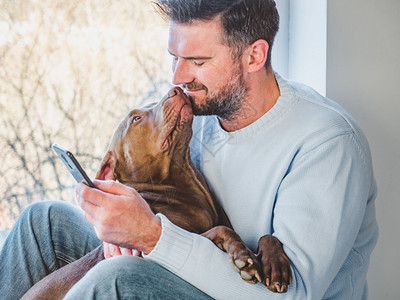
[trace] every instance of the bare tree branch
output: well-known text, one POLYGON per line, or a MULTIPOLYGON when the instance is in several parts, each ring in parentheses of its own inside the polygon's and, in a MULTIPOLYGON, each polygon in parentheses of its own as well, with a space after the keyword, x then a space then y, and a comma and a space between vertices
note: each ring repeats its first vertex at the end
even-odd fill
POLYGON ((86 171, 94 176, 112 134, 120 120, 132 106, 157 101, 169 88, 169 59, 165 47, 167 26, 158 19, 148 0, 120 1, 105 0, 100 4, 95 0, 70 1, 34 0, 18 1, 0 1, 0 125, 0 165, 0 230, 9 226, 24 207, 34 201, 53 199, 73 201, 74 181, 52 150, 52 144, 57 142, 74 151, 86 171))

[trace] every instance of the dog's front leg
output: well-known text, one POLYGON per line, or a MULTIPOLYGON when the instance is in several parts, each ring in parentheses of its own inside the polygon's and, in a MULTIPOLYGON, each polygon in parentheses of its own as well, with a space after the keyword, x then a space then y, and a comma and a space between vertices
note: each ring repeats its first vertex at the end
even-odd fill
POLYGON ((243 279, 249 282, 256 283, 257 281, 262 282, 261 267, 257 258, 250 248, 249 249, 241 239, 237 233, 231 229, 225 226, 217 226, 212 228, 206 232, 201 235, 211 240, 217 247, 226 252, 230 255, 232 259, 232 263, 235 268, 239 273, 243 279))
POLYGON ((285 293, 292 281, 292 275, 290 266, 290 262, 288 258, 284 252, 282 243, 275 237, 271 235, 265 235, 259 239, 258 246, 258 252, 257 256, 262 265, 263 282, 271 291, 281 293, 285 293))
POLYGON ((202 234, 205 237, 211 240, 218 247, 222 250, 227 252, 231 256, 233 264, 244 280, 254 283, 258 281, 267 286, 270 291, 281 293, 285 293, 291 283, 292 279, 290 266, 290 262, 284 252, 283 247, 279 240, 275 237, 270 235, 266 235, 260 238, 258 246, 258 252, 257 256, 246 246, 237 233, 230 228, 223 226, 217 226, 202 234))

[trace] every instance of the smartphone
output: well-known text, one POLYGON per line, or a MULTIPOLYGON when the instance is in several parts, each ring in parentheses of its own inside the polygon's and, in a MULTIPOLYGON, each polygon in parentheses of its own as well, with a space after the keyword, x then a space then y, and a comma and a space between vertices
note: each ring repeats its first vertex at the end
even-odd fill
POLYGON ((62 147, 57 144, 53 144, 53 148, 64 164, 75 179, 78 183, 84 181, 90 186, 90 187, 95 188, 95 186, 74 156, 70 151, 62 147))

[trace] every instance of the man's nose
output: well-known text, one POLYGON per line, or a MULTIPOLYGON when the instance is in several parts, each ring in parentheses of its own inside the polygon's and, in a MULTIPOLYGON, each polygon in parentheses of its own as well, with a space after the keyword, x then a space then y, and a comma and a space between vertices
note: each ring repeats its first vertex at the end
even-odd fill
POLYGON ((173 63, 172 69, 173 73, 172 83, 175 85, 179 85, 192 82, 194 79, 194 75, 193 75, 190 67, 190 63, 186 60, 185 59, 177 58, 173 63))

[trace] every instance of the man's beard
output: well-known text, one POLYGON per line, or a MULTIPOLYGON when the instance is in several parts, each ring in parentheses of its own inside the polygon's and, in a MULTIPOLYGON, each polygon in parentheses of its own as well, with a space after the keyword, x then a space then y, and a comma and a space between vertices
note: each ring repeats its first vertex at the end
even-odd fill
POLYGON ((203 89, 206 93, 206 98, 204 103, 194 103, 197 101, 193 97, 189 97, 194 115, 216 115, 225 120, 232 121, 236 118, 239 110, 243 105, 245 96, 247 89, 243 78, 243 74, 241 65, 237 64, 230 79, 228 80, 227 84, 217 91, 209 94, 208 92, 208 88, 202 84, 194 82, 182 85, 183 89, 203 89))

